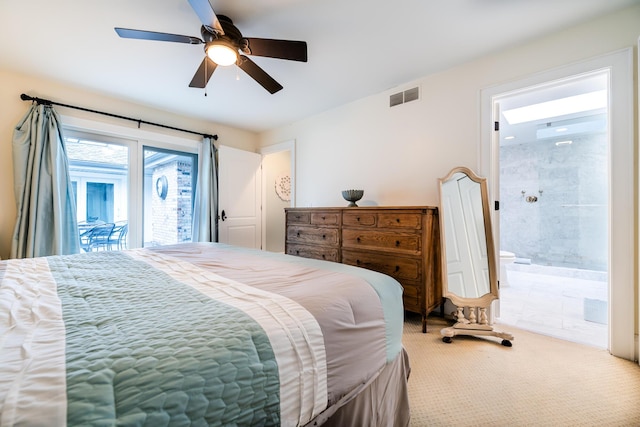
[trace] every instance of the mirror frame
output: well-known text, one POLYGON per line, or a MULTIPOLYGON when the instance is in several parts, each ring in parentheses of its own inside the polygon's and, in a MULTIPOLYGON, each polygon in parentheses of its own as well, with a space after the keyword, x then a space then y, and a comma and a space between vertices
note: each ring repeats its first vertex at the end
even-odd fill
POLYGON ((445 177, 439 179, 439 221, 441 236, 440 240, 441 244, 441 260, 443 295, 444 297, 450 299, 453 304, 459 307, 488 307, 492 301, 499 298, 496 261, 496 257, 491 222, 491 213, 489 209, 487 179, 477 175, 469 168, 460 166, 452 169, 445 177), (457 173, 464 173, 473 181, 480 185, 487 252, 490 288, 489 292, 477 298, 466 298, 449 292, 448 285, 448 276, 446 250, 446 233, 444 219, 443 198, 442 189, 443 183, 451 179, 457 173))

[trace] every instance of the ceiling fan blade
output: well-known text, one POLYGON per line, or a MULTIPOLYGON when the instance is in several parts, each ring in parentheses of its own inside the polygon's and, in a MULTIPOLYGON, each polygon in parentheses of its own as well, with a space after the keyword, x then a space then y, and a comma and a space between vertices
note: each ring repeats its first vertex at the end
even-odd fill
POLYGON ((223 35, 224 31, 211 5, 208 0, 188 0, 191 6, 197 15, 204 26, 214 30, 217 33, 223 35))
POLYGON ((240 59, 236 64, 251 77, 255 80, 268 91, 273 94, 284 88, 270 76, 261 68, 250 59, 244 55, 240 55, 240 59))
POLYGON ((207 84, 215 70, 217 66, 208 56, 205 56, 188 87, 205 88, 207 84))
POLYGON ((279 40, 274 39, 252 38, 245 38, 248 44, 245 53, 252 55, 298 61, 303 62, 307 62, 307 44, 303 41, 279 40))
POLYGON ((205 42, 197 37, 164 33, 140 30, 121 28, 116 27, 115 30, 120 37, 125 38, 159 41, 176 42, 190 44, 201 44, 205 42))

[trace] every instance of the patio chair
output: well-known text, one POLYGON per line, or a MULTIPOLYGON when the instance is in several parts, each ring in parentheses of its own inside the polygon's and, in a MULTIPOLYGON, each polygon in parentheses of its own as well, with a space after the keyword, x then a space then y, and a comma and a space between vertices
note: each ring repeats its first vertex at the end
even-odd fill
POLYGON ((114 250, 114 246, 118 250, 126 249, 127 245, 126 240, 128 229, 128 222, 117 222, 114 227, 108 239, 108 250, 114 250))
POLYGON ((81 244, 81 248, 86 252, 97 250, 108 250, 109 238, 116 224, 112 223, 106 223, 104 224, 100 224, 93 227, 80 236, 81 244))

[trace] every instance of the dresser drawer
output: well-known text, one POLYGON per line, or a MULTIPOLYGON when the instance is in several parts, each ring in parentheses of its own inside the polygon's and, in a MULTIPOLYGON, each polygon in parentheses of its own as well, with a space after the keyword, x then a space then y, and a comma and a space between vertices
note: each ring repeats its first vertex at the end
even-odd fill
POLYGON ((371 227, 375 227, 377 223, 377 217, 376 213, 371 213, 364 211, 355 211, 353 212, 344 212, 342 218, 342 222, 344 226, 352 226, 371 227))
POLYGON ((310 220, 311 214, 310 212, 301 212, 298 211, 294 212, 286 212, 286 220, 287 224, 310 224, 310 220))
POLYGON ((408 254, 420 254, 422 247, 422 236, 416 233, 371 230, 367 229, 351 229, 343 228, 343 247, 354 248, 386 250, 392 250, 396 253, 401 252, 408 254))
POLYGON ((340 261, 339 260, 339 252, 337 248, 329 248, 318 246, 312 246, 293 244, 288 244, 286 254, 293 255, 308 258, 324 260, 336 262, 340 261))
POLYGON ((420 313, 421 311, 421 303, 418 297, 411 297, 403 294, 403 303, 404 309, 411 312, 415 312, 420 313))
POLYGON ((408 258, 368 253, 343 249, 342 254, 342 263, 365 268, 383 273, 395 278, 399 281, 414 280, 420 280, 422 271, 420 259, 408 258))
POLYGON ((421 295, 421 291, 420 286, 417 282, 415 283, 408 281, 404 281, 404 283, 402 283, 403 289, 403 296, 417 300, 418 300, 421 295))
POLYGON ((298 226, 290 226, 287 230, 287 241, 295 243, 319 244, 327 246, 333 246, 337 247, 339 243, 339 230, 335 228, 321 228, 298 226))
POLYGON ((343 213, 342 222, 344 226, 385 228, 418 230, 422 228, 422 214, 409 212, 377 212, 356 211, 348 211, 343 213))
POLYGON ((422 228, 422 218, 421 214, 415 213, 378 213, 377 226, 381 228, 411 229, 417 230, 422 228))
POLYGON ((417 312, 421 312, 421 302, 423 297, 421 285, 417 282, 405 281, 401 283, 403 287, 403 304, 405 310, 417 312))
POLYGON ((340 214, 336 212, 311 212, 310 223, 313 225, 319 225, 336 226, 340 224, 340 214))

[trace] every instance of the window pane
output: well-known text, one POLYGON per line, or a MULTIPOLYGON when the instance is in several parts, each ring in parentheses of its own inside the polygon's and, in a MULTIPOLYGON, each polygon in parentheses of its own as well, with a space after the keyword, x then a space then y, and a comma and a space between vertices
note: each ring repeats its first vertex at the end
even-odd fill
POLYGON ((87 182, 87 204, 86 215, 87 221, 94 221, 101 220, 105 222, 114 222, 114 185, 111 183, 105 183, 87 182))
POLYGON ((191 225, 194 189, 197 173, 197 155, 189 153, 145 147, 144 154, 143 227, 143 246, 152 246, 178 243, 191 241, 192 232, 191 225))
POLYGON ((117 250, 127 246, 126 241, 128 225, 128 166, 129 150, 126 146, 102 140, 102 137, 80 136, 70 133, 66 138, 66 146, 69 160, 70 176, 75 194, 78 222, 82 248, 86 251, 101 250, 117 250))

